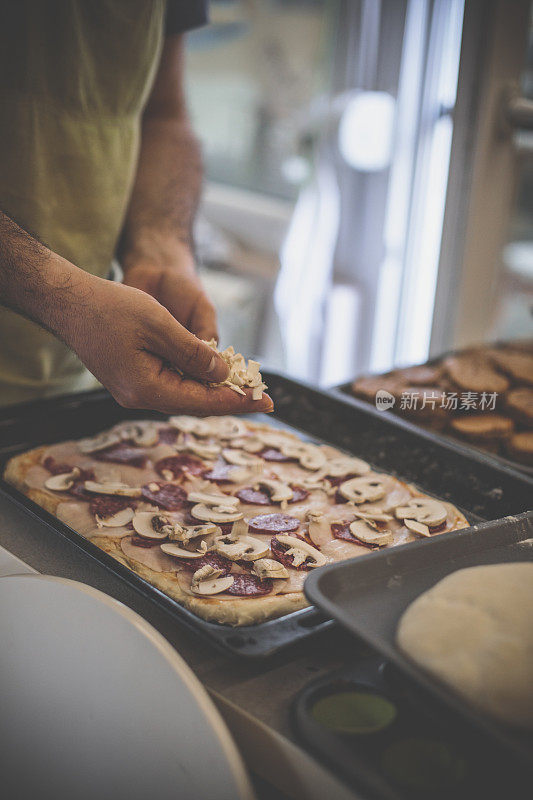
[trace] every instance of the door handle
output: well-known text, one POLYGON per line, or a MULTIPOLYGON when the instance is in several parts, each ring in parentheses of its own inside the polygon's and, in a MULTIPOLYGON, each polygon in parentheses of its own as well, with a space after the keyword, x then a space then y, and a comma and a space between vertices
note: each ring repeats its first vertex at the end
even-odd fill
POLYGON ((504 111, 506 120, 513 130, 522 130, 533 131, 533 100, 522 96, 517 92, 508 97, 506 107, 504 111))
POLYGON ((529 160, 533 155, 533 99, 521 95, 518 84, 506 86, 502 92, 500 104, 498 126, 500 137, 507 139, 512 138, 515 152, 520 157, 525 157, 529 160))

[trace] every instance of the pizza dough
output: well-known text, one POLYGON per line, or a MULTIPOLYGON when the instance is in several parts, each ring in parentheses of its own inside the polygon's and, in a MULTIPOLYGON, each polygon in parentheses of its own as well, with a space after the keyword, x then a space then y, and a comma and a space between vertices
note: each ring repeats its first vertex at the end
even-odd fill
POLYGON ((394 477, 373 471, 368 463, 328 446, 304 442, 292 433, 235 417, 175 417, 165 421, 138 420, 120 423, 90 439, 47 445, 11 458, 3 476, 20 491, 132 571, 204 619, 230 625, 256 624, 300 609, 308 605, 302 586, 309 571, 326 563, 365 554, 382 547, 397 546, 422 536, 438 535, 468 526, 465 518, 452 504, 430 498, 394 477))
POLYGON ((472 567, 456 571, 417 598, 402 615, 397 632, 397 642, 400 649, 414 661, 483 711, 510 725, 533 729, 533 563, 524 562, 472 567))

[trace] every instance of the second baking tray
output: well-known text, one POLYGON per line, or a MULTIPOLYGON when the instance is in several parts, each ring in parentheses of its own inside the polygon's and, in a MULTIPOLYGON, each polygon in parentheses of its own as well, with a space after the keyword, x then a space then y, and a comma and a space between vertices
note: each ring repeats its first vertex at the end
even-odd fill
MULTIPOLYGON (((434 442, 399 425, 354 407, 345 401, 275 373, 264 373, 276 407, 276 413, 263 420, 276 424, 285 424, 311 438, 338 446, 369 461, 374 467, 415 483, 428 492, 458 505, 471 521, 496 518, 524 510, 533 494, 533 481, 513 471, 500 468, 483 457, 465 456, 460 449, 434 442)), ((3 481, 0 481, 0 491, 44 522, 59 535, 67 537, 79 547, 173 615, 175 619, 207 637, 214 643, 235 654, 251 657, 267 656, 327 627, 331 622, 314 609, 306 609, 259 625, 234 628, 205 621, 188 611, 3 481)), ((161 418, 158 414, 126 410, 117 405, 106 391, 97 391, 22 404, 0 411, 0 473, 10 456, 44 444, 91 435, 124 419, 161 418)))
POLYGON ((380 552, 372 558, 366 556, 326 566, 309 577, 305 585, 305 592, 309 600, 369 646, 415 688, 427 693, 429 702, 438 703, 442 712, 455 714, 481 739, 503 749, 533 776, 533 736, 506 728, 476 710, 405 656, 395 645, 396 631, 400 617, 413 600, 452 572, 467 567, 508 562, 533 561, 533 511, 440 536, 431 541, 426 539, 410 543, 400 548, 380 552))

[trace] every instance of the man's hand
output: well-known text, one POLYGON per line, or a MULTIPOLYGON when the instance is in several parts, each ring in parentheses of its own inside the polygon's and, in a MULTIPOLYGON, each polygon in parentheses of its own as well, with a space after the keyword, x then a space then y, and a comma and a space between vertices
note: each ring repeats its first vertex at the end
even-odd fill
POLYGON ((87 276, 91 284, 89 292, 85 292, 84 309, 68 329, 61 331, 62 337, 71 346, 94 375, 102 382, 121 405, 128 408, 153 409, 166 413, 221 414, 251 411, 270 411, 273 407, 271 399, 265 395, 258 401, 251 400, 251 389, 244 398, 227 387, 211 387, 197 381, 221 382, 228 376, 228 369, 223 359, 178 322, 167 309, 143 291, 134 288, 87 276), (187 377, 180 376, 172 367, 182 370, 187 377))
POLYGON ((183 247, 175 246, 173 251, 169 248, 171 254, 164 260, 164 264, 145 258, 133 261, 125 268, 124 283, 128 285, 142 290, 152 296, 171 313, 173 317, 192 333, 204 340, 218 339, 215 308, 205 293, 199 277, 196 273, 192 256, 188 250, 183 247))

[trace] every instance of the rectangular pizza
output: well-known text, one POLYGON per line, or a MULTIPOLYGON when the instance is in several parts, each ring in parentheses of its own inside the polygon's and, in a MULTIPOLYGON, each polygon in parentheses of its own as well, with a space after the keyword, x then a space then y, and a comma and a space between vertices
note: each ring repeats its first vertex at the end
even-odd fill
POLYGON ((392 476, 374 471, 368 463, 331 446, 309 443, 290 432, 241 418, 174 416, 165 421, 122 422, 93 438, 39 447, 9 460, 4 476, 13 486, 134 572, 203 619, 236 626, 254 624, 306 607, 303 584, 308 572, 325 564, 469 526, 466 519, 452 504, 430 497, 392 476))

